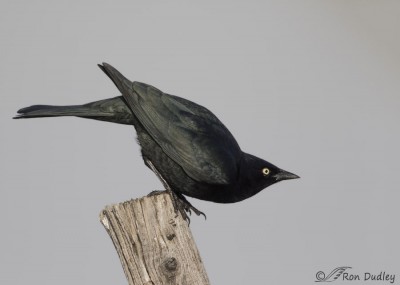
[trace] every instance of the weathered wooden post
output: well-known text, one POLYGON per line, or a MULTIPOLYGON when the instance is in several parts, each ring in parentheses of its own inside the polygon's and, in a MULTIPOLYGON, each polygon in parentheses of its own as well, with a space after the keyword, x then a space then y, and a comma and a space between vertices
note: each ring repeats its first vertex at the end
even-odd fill
POLYGON ((128 201, 119 204, 107 206, 100 214, 100 219, 112 240, 120 258, 126 276, 130 285, 153 285, 169 284, 206 285, 210 284, 198 251, 187 222, 182 219, 181 215, 176 216, 170 197, 167 193, 128 201))

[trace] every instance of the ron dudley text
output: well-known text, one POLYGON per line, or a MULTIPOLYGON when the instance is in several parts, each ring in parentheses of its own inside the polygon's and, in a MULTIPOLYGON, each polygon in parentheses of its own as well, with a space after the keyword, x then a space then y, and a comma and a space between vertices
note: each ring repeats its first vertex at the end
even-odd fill
POLYGON ((395 281, 395 274, 389 274, 384 271, 382 271, 378 274, 374 274, 367 272, 365 272, 363 276, 360 277, 360 275, 356 274, 343 273, 343 280, 354 281, 358 280, 371 281, 387 281, 391 283, 394 283, 395 281))

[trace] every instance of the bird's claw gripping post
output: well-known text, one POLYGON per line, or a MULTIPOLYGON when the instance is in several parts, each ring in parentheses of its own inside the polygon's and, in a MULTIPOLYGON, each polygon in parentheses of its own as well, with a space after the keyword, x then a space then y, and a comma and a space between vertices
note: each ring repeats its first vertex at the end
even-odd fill
POLYGON ((175 192, 171 190, 170 193, 172 200, 174 204, 175 211, 177 214, 178 210, 181 214, 184 220, 186 220, 190 225, 190 219, 188 215, 187 214, 191 215, 192 211, 198 216, 203 215, 206 220, 206 215, 193 206, 183 195, 179 193, 175 193, 175 192))
POLYGON ((190 223, 190 219, 187 213, 191 216, 192 211, 198 216, 203 215, 205 219, 207 218, 205 214, 196 208, 181 194, 168 189, 169 190, 154 190, 147 195, 148 197, 158 195, 166 192, 170 195, 173 205, 174 210, 176 215, 175 217, 177 217, 179 212, 184 220, 188 222, 189 225, 190 223))

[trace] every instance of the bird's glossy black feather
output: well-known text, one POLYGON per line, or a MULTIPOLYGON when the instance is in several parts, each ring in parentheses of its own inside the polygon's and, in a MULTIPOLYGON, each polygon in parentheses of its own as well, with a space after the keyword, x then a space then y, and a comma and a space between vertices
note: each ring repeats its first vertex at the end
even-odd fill
POLYGON ((175 97, 169 95, 152 86, 138 82, 131 83, 110 65, 104 64, 103 69, 116 85, 125 99, 128 105, 145 129, 168 156, 183 168, 187 175, 197 181, 212 184, 233 184, 239 165, 240 149, 235 139, 223 124, 218 120, 216 116, 206 109, 188 100, 185 105, 175 97))

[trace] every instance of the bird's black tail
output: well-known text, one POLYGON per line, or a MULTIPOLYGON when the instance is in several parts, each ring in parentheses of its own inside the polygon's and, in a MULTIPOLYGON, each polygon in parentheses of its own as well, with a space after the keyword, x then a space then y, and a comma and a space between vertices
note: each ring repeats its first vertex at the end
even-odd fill
POLYGON ((99 120, 122 124, 133 124, 134 120, 132 112, 125 103, 124 99, 120 96, 114 98, 97 101, 82 105, 59 106, 43 105, 36 105, 24 108, 17 111, 18 115, 13 118, 15 119, 35 118, 46 117, 73 116, 99 120))
POLYGON ((98 116, 99 115, 98 111, 81 105, 63 106, 39 105, 34 105, 29 107, 23 108, 17 111, 18 115, 14 117, 14 119, 29 118, 47 117, 68 116, 82 116, 86 117, 89 116, 94 115, 98 116))
MULTIPOLYGON (((82 105, 61 106, 41 105, 36 105, 24 108, 17 111, 18 115, 13 118, 15 119, 48 117, 69 116, 73 116, 93 119, 123 124, 135 124, 135 118, 131 110, 126 103, 125 99, 121 96, 113 98, 94 102, 82 105)), ((107 63, 103 63, 103 65, 98 65, 115 84, 119 88, 121 92, 124 92, 131 89, 132 82, 127 79, 113 67, 107 63)))

